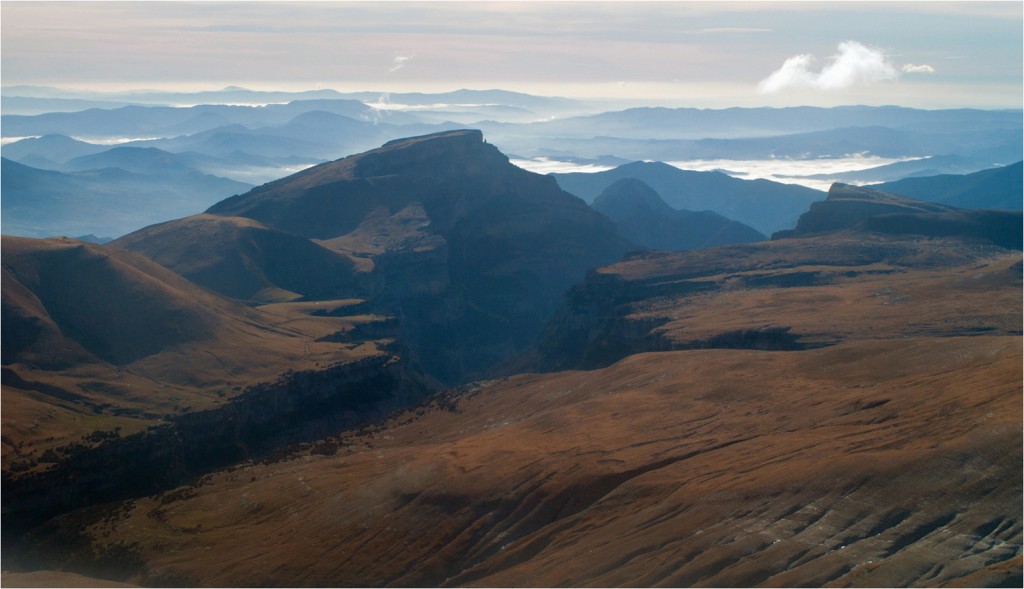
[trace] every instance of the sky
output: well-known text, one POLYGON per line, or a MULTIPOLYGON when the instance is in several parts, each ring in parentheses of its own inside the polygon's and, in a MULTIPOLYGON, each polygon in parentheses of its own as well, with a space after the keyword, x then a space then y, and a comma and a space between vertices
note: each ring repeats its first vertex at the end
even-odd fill
POLYGON ((394 92, 500 88, 553 96, 613 98, 643 104, 699 107, 888 104, 925 108, 1021 108, 1024 91, 1024 2, 1016 2, 261 2, 29 2, 5 0, 0 4, 0 80, 3 86, 42 85, 101 91, 134 89, 209 90, 234 85, 257 89, 368 91, 394 92))

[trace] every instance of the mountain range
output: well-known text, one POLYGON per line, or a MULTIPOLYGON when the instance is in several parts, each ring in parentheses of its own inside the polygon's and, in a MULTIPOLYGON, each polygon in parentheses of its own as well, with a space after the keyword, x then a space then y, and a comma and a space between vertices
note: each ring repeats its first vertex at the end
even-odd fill
MULTIPOLYGON (((545 158, 579 169, 579 162, 661 161, 683 168, 716 159, 736 177, 751 179, 750 162, 780 162, 771 178, 820 188, 827 181, 859 183, 896 180, 912 175, 974 172, 1022 160, 1021 112, 954 109, 931 111, 892 107, 686 109, 682 108, 637 108, 601 112, 611 105, 500 91, 460 91, 436 94, 338 93, 330 90, 301 93, 264 93, 233 87, 210 93, 81 94, 50 88, 4 88, 4 100, 44 100, 124 101, 81 110, 19 114, 6 108, 2 117, 3 157, 31 167, 63 173, 112 167, 140 174, 126 148, 162 150, 170 165, 250 185, 262 184, 317 164, 365 151, 393 139, 473 127, 484 131, 492 143, 522 162, 545 158), (829 163, 837 158, 865 168, 880 157, 893 161, 869 170, 795 176, 786 165, 790 161, 829 163), (70 160, 109 151, 95 160, 70 160)), ((165 207, 161 217, 150 216, 138 196, 144 191, 136 178, 107 173, 93 175, 88 187, 79 189, 94 203, 96 194, 119 195, 120 205, 103 209, 108 227, 80 228, 49 203, 54 222, 48 225, 36 218, 22 222, 23 211, 5 211, 4 232, 28 236, 98 234, 115 238, 148 223, 165 221, 197 212, 221 198, 246 190, 196 186, 197 177, 179 182, 154 171, 146 182, 161 187, 156 199, 169 203, 176 184, 195 195, 187 206, 165 207)), ((786 189, 764 185, 751 189, 786 202, 778 215, 747 199, 739 204, 710 202, 677 193, 707 193, 710 185, 694 176, 686 180, 697 185, 669 188, 653 178, 643 177, 673 208, 714 211, 766 234, 791 228, 808 201, 780 196, 786 189)), ((581 196, 591 201, 606 185, 581 196)))
POLYGON ((708 210, 740 222, 764 233, 769 233, 792 226, 803 211, 813 202, 826 197, 822 192, 796 185, 789 185, 763 180, 742 180, 720 172, 701 172, 681 169, 662 162, 632 162, 604 172, 552 174, 562 188, 590 202, 617 180, 632 178, 641 180, 653 189, 673 208, 695 211, 708 210))
MULTIPOLYGON (((133 157, 134 164, 128 165, 120 157, 118 167, 100 167, 67 172, 38 169, 2 158, 2 178, 3 206, 2 229, 5 234, 39 237, 92 234, 111 238, 141 227, 192 212, 199 212, 219 199, 249 189, 252 185, 199 172, 187 166, 169 164, 175 157, 157 153, 144 153, 145 157, 133 157)), ((91 158, 100 166, 109 157, 101 153, 82 157, 91 158)))
MULTIPOLYGON (((968 209, 840 183, 825 192, 640 161, 590 175, 545 176, 519 168, 478 130, 455 129, 391 140, 374 149, 316 165, 226 198, 199 212, 145 227, 103 246, 64 238, 3 237, 3 583, 62 582, 159 586, 492 586, 1019 585, 1021 577, 1021 212, 968 209), (745 213, 759 225, 727 219, 711 205, 745 213), (783 231, 766 240, 757 225, 783 231)), ((126 147, 127 151, 77 154, 60 163, 90 167, 114 158, 144 174, 192 168, 183 154, 126 147)), ((91 173, 34 170, 38 182, 91 173)), ((5 159, 4 182, 26 176, 22 165, 5 159)))
POLYGON ((914 198, 927 200, 962 208, 1020 210, 1024 205, 1021 196, 1024 191, 1024 168, 1021 161, 1014 164, 964 175, 947 174, 903 179, 873 186, 878 189, 914 198))

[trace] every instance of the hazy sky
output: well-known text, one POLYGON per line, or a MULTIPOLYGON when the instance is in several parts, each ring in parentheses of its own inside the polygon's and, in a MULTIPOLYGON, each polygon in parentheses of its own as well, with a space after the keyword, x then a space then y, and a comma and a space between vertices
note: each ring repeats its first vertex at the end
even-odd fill
POLYGON ((1022 2, 744 2, 497 2, 226 2, 222 3, 152 2, 25 2, 5 0, 0 4, 0 74, 4 86, 27 84, 103 89, 214 89, 230 85, 267 89, 333 88, 344 91, 429 91, 497 87, 550 95, 628 97, 643 102, 709 107, 772 105, 894 104, 924 107, 1021 107, 1024 35, 1022 2))

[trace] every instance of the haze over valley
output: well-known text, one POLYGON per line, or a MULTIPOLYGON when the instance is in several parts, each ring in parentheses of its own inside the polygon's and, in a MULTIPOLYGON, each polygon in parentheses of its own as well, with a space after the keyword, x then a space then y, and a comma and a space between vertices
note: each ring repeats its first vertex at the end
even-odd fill
POLYGON ((1021 586, 1022 572, 1024 141, 1020 3, 275 3, 3 3, 0 105, 2 269, 2 581, 5 586, 1021 586))

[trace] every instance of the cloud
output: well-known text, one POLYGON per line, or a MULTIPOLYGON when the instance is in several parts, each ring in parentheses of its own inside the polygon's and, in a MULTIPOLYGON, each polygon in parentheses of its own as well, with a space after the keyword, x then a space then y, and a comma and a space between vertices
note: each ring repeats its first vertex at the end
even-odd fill
POLYGON ((832 61, 818 72, 812 72, 810 68, 815 56, 807 54, 799 55, 787 59, 781 67, 759 83, 758 91, 765 94, 778 92, 789 87, 807 87, 825 90, 836 90, 843 89, 856 85, 865 85, 898 78, 899 70, 889 61, 881 50, 870 48, 854 41, 846 41, 838 45, 838 54, 832 57, 832 61))
POLYGON ((906 64, 902 66, 902 71, 908 73, 934 73, 935 69, 931 66, 926 64, 918 65, 910 64, 906 64))
POLYGON ((411 55, 407 56, 396 56, 393 60, 393 65, 387 69, 392 73, 398 70, 403 68, 414 56, 411 55))
POLYGON ((810 72, 808 67, 814 59, 812 55, 806 54, 788 58, 784 63, 782 67, 760 82, 758 88, 760 93, 774 93, 791 86, 813 86, 815 81, 815 75, 810 72))

